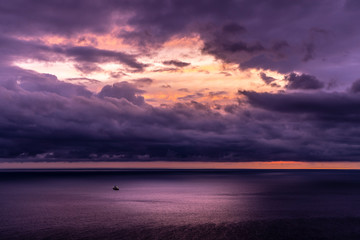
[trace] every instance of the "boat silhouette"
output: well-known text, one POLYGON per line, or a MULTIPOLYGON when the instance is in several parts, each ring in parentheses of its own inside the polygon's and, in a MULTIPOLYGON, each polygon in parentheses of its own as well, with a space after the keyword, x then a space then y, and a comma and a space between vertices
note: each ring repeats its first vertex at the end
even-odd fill
POLYGON ((113 190, 119 190, 119 187, 115 185, 113 188, 113 190))

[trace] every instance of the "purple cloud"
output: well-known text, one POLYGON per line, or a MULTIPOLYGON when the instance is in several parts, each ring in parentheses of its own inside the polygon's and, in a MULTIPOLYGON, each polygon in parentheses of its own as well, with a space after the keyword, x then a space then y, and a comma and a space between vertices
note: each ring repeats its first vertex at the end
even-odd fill
POLYGON ((144 91, 136 88, 136 86, 127 82, 120 82, 112 85, 112 86, 108 85, 104 86, 98 95, 99 97, 104 98, 109 97, 119 99, 125 99, 132 103, 136 105, 141 105, 145 104, 144 98, 140 95, 146 91, 144 91))
MULTIPOLYGON (((214 161, 225 160, 229 161, 258 160, 292 160, 315 161, 343 160, 356 161, 359 151, 355 144, 359 141, 354 124, 360 120, 360 99, 356 94, 316 92, 300 93, 270 93, 240 92, 248 100, 238 104, 219 106, 214 109, 209 105, 192 101, 175 104, 171 106, 154 107, 146 103, 141 95, 145 92, 137 88, 134 84, 123 82, 106 86, 97 94, 92 94, 82 87, 57 80, 55 76, 40 74, 16 68, 10 68, 1 76, 0 95, 0 107, 2 111, 0 118, 0 158, 25 161, 34 159, 41 154, 48 161, 71 159, 76 160, 133 160, 139 155, 148 155, 150 160, 195 160, 214 161), (218 109, 224 109, 227 113, 222 115, 218 109), (20 80, 11 82, 12 77, 20 80)), ((224 94, 220 92, 213 94, 224 94)))
MULTIPOLYGON (((0 159, 30 160, 39 156, 51 160, 131 160, 140 155, 148 156, 148 160, 207 160, 211 161, 280 160, 326 161, 335 160, 357 161, 359 156, 357 123, 360 119, 359 81, 352 82, 359 78, 358 55, 359 29, 355 23, 360 21, 360 5, 355 0, 339 1, 318 0, 290 1, 279 0, 211 1, 166 1, 162 0, 148 1, 143 0, 125 1, 100 0, 58 1, 13 0, 0 2, 0 159), (282 93, 259 93, 251 91, 240 91, 238 102, 217 105, 195 102, 197 98, 205 96, 213 97, 229 94, 223 91, 209 91, 207 95, 192 92, 188 87, 177 90, 189 93, 173 105, 153 106, 146 102, 143 90, 138 88, 152 84, 153 80, 149 78, 136 79, 104 86, 98 93, 91 92, 83 86, 61 81, 54 75, 39 73, 13 66, 15 62, 33 60, 47 62, 72 61, 75 68, 83 73, 103 72, 100 65, 106 63, 117 63, 125 66, 126 70, 121 69, 109 74, 114 78, 125 76, 127 72, 145 72, 148 65, 139 61, 140 57, 149 56, 170 39, 198 36, 203 44, 202 54, 211 55, 222 62, 235 64, 241 69, 255 68, 259 70, 261 79, 267 84, 276 86, 275 79, 266 75, 263 71, 272 70, 286 75, 287 85, 282 93), (92 46, 77 46, 70 44, 50 44, 40 40, 44 35, 66 38, 86 34, 109 34, 141 51, 136 55, 127 53, 120 49, 110 50, 98 48, 96 39, 90 39, 92 46), (333 87, 334 93, 323 88, 334 79, 342 83, 333 87)), ((153 72, 176 71, 191 64, 170 58, 162 63, 173 67, 152 70, 153 72)), ((87 42, 82 35, 77 42, 87 42)), ((171 88, 167 83, 162 88, 171 88)))
POLYGON ((173 65, 177 67, 185 67, 190 65, 190 63, 180 61, 176 60, 170 60, 168 61, 164 61, 163 64, 168 65, 173 65))
MULTIPOLYGON (((283 73, 298 72, 304 72, 322 79, 327 82, 334 76, 341 76, 344 82, 350 84, 359 72, 352 62, 356 57, 357 44, 359 40, 358 30, 355 25, 350 23, 359 21, 358 9, 357 4, 350 0, 340 2, 323 0, 314 2, 310 0, 285 2, 281 0, 234 1, 230 0, 219 2, 214 0, 193 2, 188 0, 179 2, 158 0, 149 2, 144 0, 126 1, 89 1, 80 0, 75 3, 65 2, 59 2, 55 0, 43 1, 31 1, 16 0, 1 3, 0 8, 5 13, 0 16, 0 29, 3 35, 8 37, 18 35, 26 37, 30 36, 35 37, 43 34, 60 35, 66 37, 81 33, 92 33, 99 34, 111 32, 116 26, 129 25, 133 30, 120 30, 117 34, 127 42, 143 48, 160 47, 162 43, 175 36, 180 37, 198 34, 205 45, 204 53, 213 55, 222 60, 239 64, 241 68, 272 69, 283 73), (125 16, 117 19, 116 16, 125 16), (333 16, 337 16, 335 21, 333 16)), ((111 58, 120 60, 140 71, 144 66, 120 54, 97 51, 97 61, 111 58)), ((94 59, 89 49, 68 49, 68 53, 76 58, 84 60, 81 56, 87 56, 94 59)), ((24 54, 27 50, 21 50, 24 54)))
POLYGON ((272 82, 276 80, 275 78, 268 76, 263 72, 261 72, 260 75, 261 79, 267 84, 271 84, 272 82))
POLYGON ((135 79, 131 81, 135 84, 135 85, 139 87, 144 87, 149 86, 155 81, 149 78, 141 78, 139 79, 135 79))
POLYGON ((315 77, 310 75, 305 74, 301 74, 301 75, 294 73, 292 73, 284 77, 286 81, 287 79, 288 83, 286 86, 287 89, 300 89, 307 90, 316 89, 320 89, 324 87, 324 84, 315 77))
POLYGON ((123 64, 136 71, 143 71, 147 65, 138 62, 135 56, 121 52, 100 49, 93 47, 66 46, 64 45, 47 45, 41 42, 18 40, 18 39, 3 37, 0 36, 0 49, 2 53, 0 60, 9 64, 13 61, 23 59, 30 59, 49 62, 61 61, 65 61, 65 58, 69 58, 76 62, 75 67, 79 70, 85 72, 99 71, 97 64, 102 63, 113 62, 123 64))

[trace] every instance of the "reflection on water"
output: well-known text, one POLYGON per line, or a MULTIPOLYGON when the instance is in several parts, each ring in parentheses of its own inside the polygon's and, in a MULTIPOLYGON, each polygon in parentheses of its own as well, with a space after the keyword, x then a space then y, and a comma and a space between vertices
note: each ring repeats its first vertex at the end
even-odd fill
POLYGON ((245 170, 241 171, 165 171, 143 172, 120 171, 96 172, 0 172, 0 231, 15 229, 25 230, 32 229, 46 229, 56 227, 70 227, 85 228, 91 226, 116 228, 137 225, 155 226, 162 225, 176 225, 206 223, 236 222, 245 220, 310 217, 337 217, 360 216, 360 210, 357 206, 360 201, 360 171, 304 171, 245 170), (120 191, 112 191, 113 185, 119 185, 120 191))

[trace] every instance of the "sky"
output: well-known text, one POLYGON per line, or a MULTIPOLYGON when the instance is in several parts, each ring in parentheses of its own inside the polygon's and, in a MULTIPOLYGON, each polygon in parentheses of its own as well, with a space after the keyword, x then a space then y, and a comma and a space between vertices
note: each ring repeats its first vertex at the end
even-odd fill
POLYGON ((13 0, 0 2, 0 162, 14 163, 39 161, 50 162, 197 162, 335 162, 339 164, 359 161, 360 151, 360 27, 360 2, 355 0, 305 0, 299 1, 277 0, 130 0, 13 0))

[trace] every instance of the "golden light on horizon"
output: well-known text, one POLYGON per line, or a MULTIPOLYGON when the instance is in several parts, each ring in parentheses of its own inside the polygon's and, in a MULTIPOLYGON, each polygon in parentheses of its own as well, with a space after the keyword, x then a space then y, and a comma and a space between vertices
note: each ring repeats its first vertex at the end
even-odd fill
POLYGON ((251 162, 181 162, 162 161, 142 162, 137 162, 0 162, 0 169, 57 169, 73 169, 77 168, 90 169, 162 169, 270 169, 307 169, 309 170, 314 169, 322 170, 320 169, 337 170, 360 170, 360 162, 307 162, 285 161, 281 161, 261 162, 257 161, 251 162))

